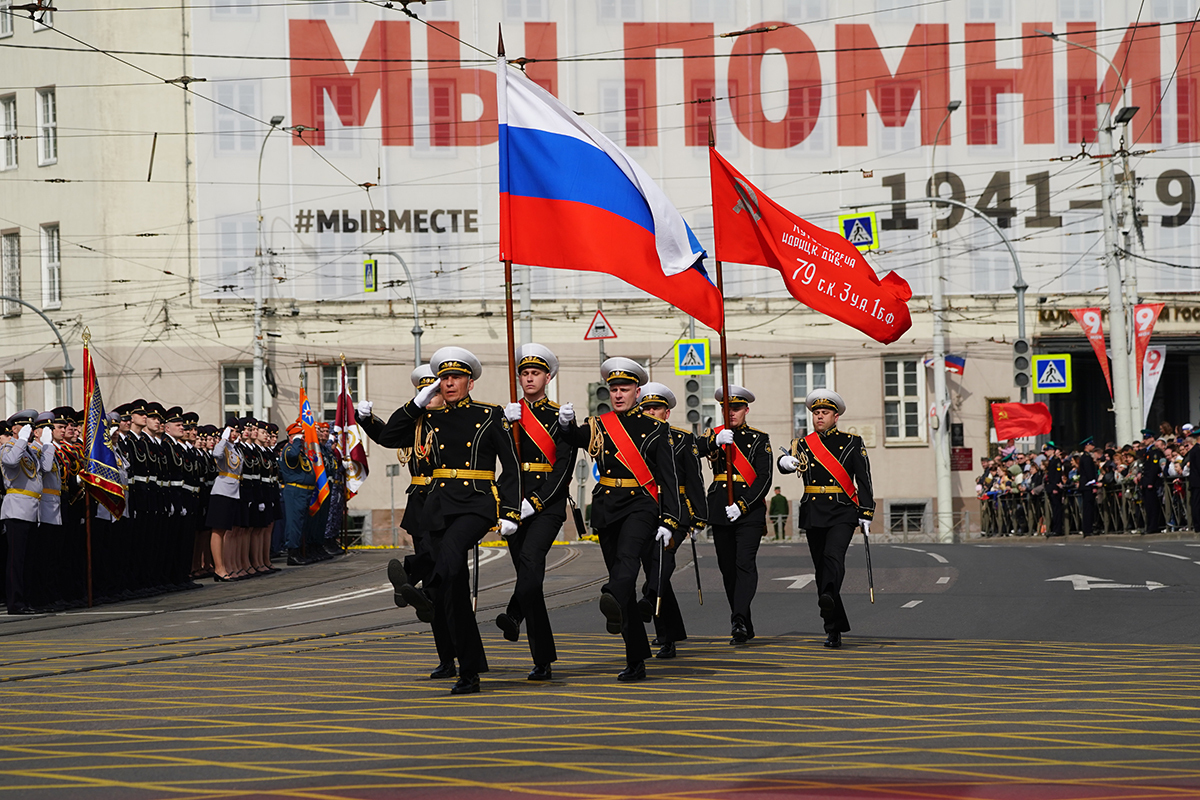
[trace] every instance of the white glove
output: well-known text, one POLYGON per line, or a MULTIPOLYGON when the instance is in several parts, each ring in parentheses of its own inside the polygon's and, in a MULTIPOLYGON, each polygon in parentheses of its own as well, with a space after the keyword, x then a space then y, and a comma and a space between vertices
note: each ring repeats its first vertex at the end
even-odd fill
POLYGON ((181 515, 186 517, 188 512, 186 508, 181 508, 181 515))
POLYGON ((418 407, 423 409, 426 408, 433 398, 440 390, 440 378, 419 391, 414 399, 414 404, 418 407))
POLYGON ((520 516, 522 521, 535 514, 536 510, 527 499, 522 499, 521 510, 520 516))
POLYGON ((742 515, 741 509, 735 504, 734 505, 725 506, 725 512, 729 521, 736 522, 742 515))
POLYGON ((576 416, 572 403, 565 403, 560 407, 558 417, 560 425, 565 427, 575 420, 576 416))
POLYGON ((499 520, 499 528, 501 537, 506 539, 517 532, 518 528, 518 524, 507 519, 499 520))
POLYGON ((659 526, 657 530, 655 538, 661 545, 665 547, 669 545, 672 539, 673 534, 666 526, 659 526))
POLYGON ((372 415, 373 405, 372 401, 363 400, 358 403, 357 408, 357 416, 368 420, 372 415))
POLYGON ((22 441, 28 442, 30 440, 32 431, 33 429, 31 425, 26 424, 18 435, 18 438, 22 441))
POLYGON ((799 469, 800 461, 793 456, 789 455, 782 455, 777 462, 781 472, 788 473, 794 473, 799 469))
POLYGON ((522 416, 522 405, 518 402, 511 402, 505 406, 504 414, 506 419, 511 423, 519 422, 522 416))
POLYGON ((230 437, 232 430, 230 427, 226 427, 223 432, 221 437, 222 441, 227 441, 230 437))
POLYGON ((871 520, 870 520, 861 517, 858 521, 863 531, 869 536, 869 531, 871 520))
MULTIPOLYGON (((258 506, 258 511, 263 512, 266 508, 264 503, 259 503, 258 506)), ((184 513, 185 513, 186 516, 186 510, 184 513)))
POLYGON ((52 430, 50 426, 47 426, 42 429, 39 439, 42 445, 49 445, 53 442, 52 430))
POLYGON ((732 431, 726 428, 716 434, 715 442, 719 446, 724 446, 733 444, 734 440, 734 435, 732 431))

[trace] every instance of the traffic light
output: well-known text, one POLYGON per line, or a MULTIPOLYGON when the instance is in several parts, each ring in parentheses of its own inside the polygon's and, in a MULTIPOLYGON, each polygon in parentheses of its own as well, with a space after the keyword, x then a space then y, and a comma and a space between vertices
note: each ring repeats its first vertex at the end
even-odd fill
POLYGON ((1025 339, 1016 339, 1013 343, 1012 349, 1013 385, 1018 388, 1026 388, 1032 385, 1032 375, 1031 371, 1032 365, 1031 349, 1029 341, 1025 339))
POLYGON ((686 419, 689 424, 695 429, 701 423, 701 395, 700 397, 701 385, 700 380, 694 377, 689 377, 685 382, 685 397, 686 419))
POLYGON ((594 416, 604 414, 611 411, 610 396, 610 392, 605 382, 594 382, 589 384, 589 415, 594 416))

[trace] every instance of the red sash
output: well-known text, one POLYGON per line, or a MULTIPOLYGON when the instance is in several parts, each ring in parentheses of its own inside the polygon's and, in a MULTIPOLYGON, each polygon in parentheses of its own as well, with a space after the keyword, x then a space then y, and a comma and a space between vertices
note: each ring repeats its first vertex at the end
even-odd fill
POLYGON ((632 473, 639 484, 649 492, 656 502, 659 500, 658 488, 650 470, 639 450, 618 418, 616 412, 609 412, 599 417, 601 424, 616 448, 616 458, 632 473))
MULTIPOLYGON (((757 477, 757 473, 753 468, 751 463, 735 442, 733 446, 733 466, 744 479, 747 485, 752 485, 755 481, 757 477)), ((714 434, 724 430, 725 426, 719 426, 714 430, 714 434)), ((720 449, 725 452, 725 446, 720 449)))
POLYGON ((521 426, 529 437, 543 454, 550 465, 554 465, 557 457, 556 446, 553 438, 534 413, 523 397, 520 401, 522 408, 521 426))
POLYGON ((815 458, 833 477, 838 484, 849 497, 852 503, 857 504, 857 493, 850 476, 843 466, 833 455, 824 444, 819 433, 814 432, 805 437, 804 441, 815 458))

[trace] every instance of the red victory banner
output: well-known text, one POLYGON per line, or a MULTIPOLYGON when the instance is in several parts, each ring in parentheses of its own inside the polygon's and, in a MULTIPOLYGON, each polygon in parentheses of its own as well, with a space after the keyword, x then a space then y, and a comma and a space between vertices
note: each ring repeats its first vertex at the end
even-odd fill
POLYGON ((1165 304, 1161 303, 1137 304, 1134 310, 1135 348, 1137 377, 1139 392, 1141 388, 1147 348, 1156 322, 1165 304))
POLYGON ((913 295, 907 282, 891 271, 880 279, 855 246, 839 234, 819 228, 773 202, 710 147, 710 164, 716 260, 765 266, 779 271, 789 292, 796 300, 885 344, 896 341, 912 324, 907 302, 913 295))
POLYGON ((1051 433, 1052 419, 1048 406, 1044 403, 1038 402, 1029 404, 1013 403, 992 403, 991 407, 997 440, 1005 440, 1051 433))
POLYGON ((1111 400, 1113 393, 1109 362, 1106 353, 1101 310, 1097 308, 1071 309, 1072 314, 1082 327, 1098 359, 1109 390, 1111 400))

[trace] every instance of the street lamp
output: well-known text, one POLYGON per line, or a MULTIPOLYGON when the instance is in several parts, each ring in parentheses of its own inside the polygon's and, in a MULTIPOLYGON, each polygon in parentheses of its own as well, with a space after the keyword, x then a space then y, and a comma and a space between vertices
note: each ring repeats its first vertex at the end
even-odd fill
POLYGON ((418 302, 416 295, 416 287, 408 266, 402 257, 394 251, 368 251, 364 254, 369 258, 381 253, 389 255, 397 260, 403 268, 409 286, 413 317, 413 326, 411 330, 414 340, 414 354, 415 366, 419 367, 422 363, 421 338, 423 331, 421 326, 418 302))
MULTIPOLYGON (((930 227, 934 252, 932 296, 933 328, 934 412, 933 416, 935 468, 937 492, 937 524, 939 541, 951 543, 954 539, 949 433, 946 417, 948 402, 945 368, 945 314, 943 284, 944 270, 942 251, 937 231, 937 205, 930 204, 930 227)), ((935 154, 941 130, 950 117, 962 105, 960 100, 950 102, 935 135, 930 156, 930 197, 938 194, 935 154)))
POLYGON ((256 212, 257 222, 256 259, 253 279, 254 287, 253 333, 254 335, 252 388, 254 417, 261 420, 264 415, 263 383, 264 379, 264 343, 262 327, 263 305, 263 219, 261 197, 261 180, 262 162, 266 144, 272 132, 278 128, 284 120, 283 114, 270 117, 270 127, 263 139, 258 160, 257 179, 256 212))

